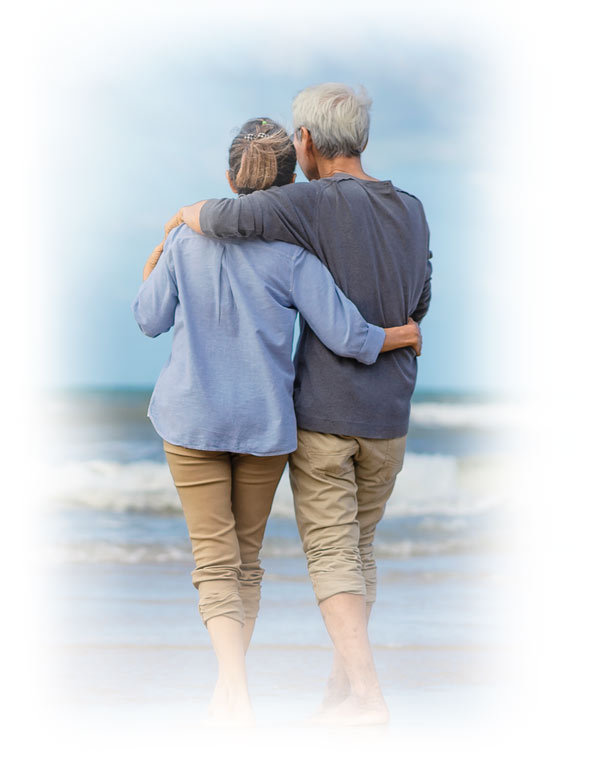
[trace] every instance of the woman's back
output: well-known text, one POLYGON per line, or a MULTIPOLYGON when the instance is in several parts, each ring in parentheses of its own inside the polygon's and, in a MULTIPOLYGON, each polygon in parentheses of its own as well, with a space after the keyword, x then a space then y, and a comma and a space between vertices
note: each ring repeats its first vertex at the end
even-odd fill
POLYGON ((383 340, 383 330, 368 325, 335 285, 329 273, 317 258, 299 247, 287 243, 252 240, 216 240, 200 236, 183 224, 170 234, 157 267, 142 286, 133 308, 141 330, 153 337, 174 327, 171 356, 160 374, 147 412, 160 436, 171 444, 208 450, 222 450, 259 455, 273 455, 291 452, 296 446, 296 426, 293 404, 294 367, 291 356, 296 307, 325 343, 340 353, 370 364, 375 361, 383 340))

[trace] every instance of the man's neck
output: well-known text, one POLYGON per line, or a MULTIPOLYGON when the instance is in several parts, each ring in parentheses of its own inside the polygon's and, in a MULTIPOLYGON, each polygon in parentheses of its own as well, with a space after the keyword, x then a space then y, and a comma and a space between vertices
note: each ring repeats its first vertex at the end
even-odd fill
POLYGON ((337 173, 347 174, 354 177, 367 180, 377 180, 366 174, 363 169, 360 157, 347 157, 341 156, 333 159, 326 159, 319 156, 316 160, 319 174, 319 178, 330 177, 337 173))

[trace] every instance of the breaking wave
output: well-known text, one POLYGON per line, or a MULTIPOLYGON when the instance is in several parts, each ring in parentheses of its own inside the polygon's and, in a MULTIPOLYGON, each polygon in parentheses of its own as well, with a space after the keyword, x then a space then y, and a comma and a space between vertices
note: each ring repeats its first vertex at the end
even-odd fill
MULTIPOLYGON (((53 504, 63 508, 156 514, 181 514, 180 502, 166 463, 154 461, 142 461, 123 463, 105 460, 66 463, 50 471, 47 482, 47 498, 53 504)), ((386 509, 386 517, 435 514, 456 515, 471 515, 483 513, 502 505, 501 466, 492 459, 477 457, 458 457, 449 455, 407 453, 404 466, 386 509)), ((285 473, 275 498, 272 517, 293 518, 293 500, 287 476, 285 473)))

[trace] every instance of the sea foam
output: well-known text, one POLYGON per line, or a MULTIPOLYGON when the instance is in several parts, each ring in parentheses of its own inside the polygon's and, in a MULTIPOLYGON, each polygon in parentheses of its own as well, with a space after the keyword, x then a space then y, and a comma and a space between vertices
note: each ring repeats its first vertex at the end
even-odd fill
MULTIPOLYGON (((502 468, 491 459, 457 457, 449 455, 408 453, 386 510, 387 517, 430 514, 467 515, 484 513, 503 504, 502 468)), ((52 469, 47 482, 47 500, 62 508, 124 512, 138 512, 162 514, 181 513, 181 505, 166 463, 151 461, 124 463, 102 460, 93 460, 82 462, 70 462, 52 469)), ((284 474, 274 501, 272 517, 293 518, 293 500, 287 474, 284 474)))
POLYGON ((525 407, 519 403, 483 402, 468 402, 416 401, 411 404, 411 425, 433 428, 468 429, 508 429, 515 430, 526 425, 528 412, 525 407))

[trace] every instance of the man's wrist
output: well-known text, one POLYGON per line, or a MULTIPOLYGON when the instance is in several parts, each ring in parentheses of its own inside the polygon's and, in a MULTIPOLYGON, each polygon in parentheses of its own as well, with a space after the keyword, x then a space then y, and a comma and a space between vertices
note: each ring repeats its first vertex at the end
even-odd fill
POLYGON ((416 346, 418 343, 418 335, 413 324, 400 326, 385 328, 385 340, 382 348, 382 352, 406 347, 416 346))
POLYGON ((202 234, 202 231, 200 225, 200 212, 205 202, 203 200, 192 205, 182 207, 180 211, 183 222, 189 227, 197 233, 202 234))

